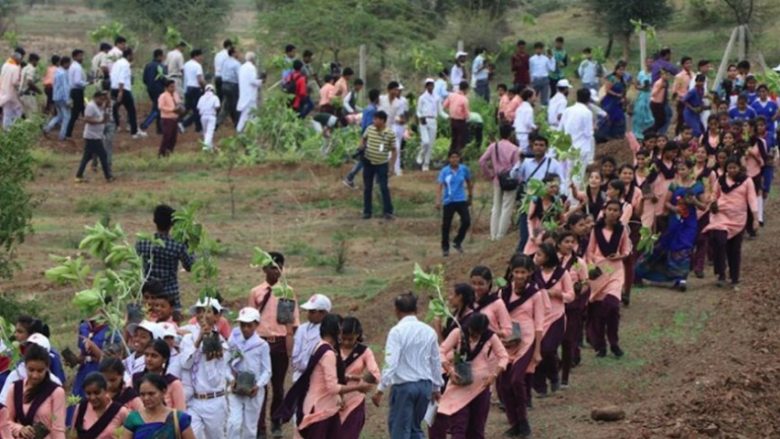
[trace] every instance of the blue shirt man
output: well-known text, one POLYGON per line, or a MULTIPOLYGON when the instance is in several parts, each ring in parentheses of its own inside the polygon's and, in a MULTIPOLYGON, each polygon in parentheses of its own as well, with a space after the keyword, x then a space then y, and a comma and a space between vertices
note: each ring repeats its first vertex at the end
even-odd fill
POLYGON ((729 118, 733 124, 733 122, 747 122, 754 119, 756 117, 756 113, 754 109, 747 105, 747 99, 744 95, 740 95, 738 99, 737 106, 733 108, 728 111, 729 118))
POLYGON ((462 243, 470 226, 470 217, 469 206, 471 202, 473 191, 473 185, 470 172, 467 166, 460 164, 460 155, 456 152, 449 152, 449 165, 444 167, 440 172, 437 180, 439 184, 436 205, 437 209, 443 207, 442 239, 441 244, 444 257, 449 256, 450 241, 449 236, 453 218, 456 212, 460 218, 460 226, 458 232, 453 241, 453 246, 458 252, 463 253, 462 243))

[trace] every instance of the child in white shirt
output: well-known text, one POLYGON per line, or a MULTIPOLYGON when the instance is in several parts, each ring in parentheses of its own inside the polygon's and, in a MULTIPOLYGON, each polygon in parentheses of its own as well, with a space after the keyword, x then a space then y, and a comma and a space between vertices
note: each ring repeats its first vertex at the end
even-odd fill
POLYGON ((213 138, 216 125, 218 109, 220 108, 220 99, 215 95, 213 86, 209 84, 205 87, 205 92, 200 98, 197 104, 197 108, 200 115, 204 138, 203 141, 205 145, 204 149, 208 151, 213 151, 213 138))

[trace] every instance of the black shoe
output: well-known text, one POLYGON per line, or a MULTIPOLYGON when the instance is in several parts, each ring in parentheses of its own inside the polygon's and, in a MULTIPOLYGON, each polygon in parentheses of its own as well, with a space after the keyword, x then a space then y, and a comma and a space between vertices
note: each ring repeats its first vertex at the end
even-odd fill
POLYGON ((266 439, 268 438, 267 433, 266 431, 258 431, 257 434, 256 439, 266 439))
POLYGON ((443 257, 448 257, 450 253, 449 250, 443 250, 442 253, 443 257))
POLYGON ((601 358, 607 357, 606 356, 607 354, 606 349, 601 350, 597 351, 597 353, 596 357, 601 358))
POLYGON ((503 436, 506 437, 518 437, 520 436, 518 426, 514 426, 504 432, 503 436))
POLYGON ((611 350, 614 355, 619 358, 623 356, 625 354, 619 346, 614 346, 610 348, 612 349, 611 350))
POLYGON ((273 424, 271 430, 271 436, 276 439, 280 439, 283 438, 283 434, 281 425, 279 424, 273 424))
POLYGON ((572 367, 574 368, 580 365, 581 363, 581 357, 574 357, 572 361, 572 367))
POLYGON ((383 218, 388 221, 391 221, 395 219, 395 216, 392 214, 384 214, 383 218))
POLYGON ((523 420, 525 421, 520 421, 518 425, 517 424, 518 437, 530 437, 531 433, 531 429, 529 424, 527 420, 523 420))
POLYGON ((370 214, 363 214, 362 217, 362 219, 366 220, 371 219, 372 215, 370 214))
POLYGON ((454 244, 453 246, 456 251, 461 254, 465 253, 464 252, 461 244, 454 244))
POLYGON ((527 409, 531 410, 532 408, 533 410, 533 405, 532 400, 530 397, 527 401, 527 409))
POLYGON ((624 307, 629 307, 630 305, 630 297, 624 295, 621 299, 622 303, 624 307))
POLYGON ((553 392, 557 392, 561 387, 561 383, 559 382, 552 382, 551 385, 551 391, 553 392))
POLYGON ((560 384, 560 389, 567 389, 569 386, 568 380, 562 380, 560 384))

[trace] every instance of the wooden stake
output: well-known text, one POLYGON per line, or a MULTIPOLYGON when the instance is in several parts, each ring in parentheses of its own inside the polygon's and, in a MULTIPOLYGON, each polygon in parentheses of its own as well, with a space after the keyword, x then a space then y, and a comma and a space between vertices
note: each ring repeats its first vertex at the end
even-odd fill
POLYGON ((718 86, 721 82, 722 79, 725 74, 727 67, 729 63, 729 58, 733 48, 738 32, 738 27, 735 27, 732 32, 728 43, 723 56, 717 73, 713 88, 718 86))

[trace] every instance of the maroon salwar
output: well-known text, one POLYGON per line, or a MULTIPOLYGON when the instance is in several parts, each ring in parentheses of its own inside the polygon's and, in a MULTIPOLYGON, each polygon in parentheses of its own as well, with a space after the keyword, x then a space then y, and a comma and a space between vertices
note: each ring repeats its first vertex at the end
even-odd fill
POLYGON ((547 394, 547 381, 549 380, 552 385, 558 384, 560 380, 559 373, 559 365, 558 350, 561 345, 564 338, 566 326, 566 316, 564 314, 550 326, 542 341, 541 346, 542 361, 537 366, 534 373, 533 382, 533 387, 539 394, 547 394))
POLYGON ((580 344, 583 338, 583 326, 589 295, 586 291, 575 297, 574 301, 566 305, 566 326, 564 336, 562 342, 561 366, 562 382, 567 383, 572 366, 579 363, 581 356, 580 344))
POLYGON ((741 261, 741 249, 744 233, 743 231, 728 240, 728 232, 724 230, 711 230, 707 232, 710 236, 710 244, 712 247, 714 255, 714 270, 719 280, 725 281, 726 277, 726 268, 727 262, 731 281, 734 285, 739 282, 741 261))
POLYGON ((693 273, 700 274, 704 272, 706 258, 708 254, 709 240, 709 235, 702 232, 704 228, 709 224, 709 213, 706 213, 698 219, 698 234, 695 243, 695 248, 691 262, 693 273))
POLYGON ((450 119, 451 127, 451 139, 450 152, 457 152, 459 153, 465 148, 468 134, 468 125, 466 120, 454 119, 450 119))
POLYGON ((359 439, 364 426, 366 417, 365 406, 365 401, 350 413, 341 425, 338 437, 340 439, 359 439))
POLYGON ((631 222, 629 226, 630 232, 629 236, 632 244, 632 251, 623 261, 625 281, 623 286, 622 299, 624 303, 628 303, 630 301, 630 297, 635 278, 635 267, 638 257, 637 248, 639 240, 641 239, 639 223, 641 219, 632 217, 631 222))
POLYGON ((526 376, 526 371, 533 357, 534 347, 533 342, 527 352, 521 357, 513 363, 503 372, 499 376, 497 382, 498 383, 499 397, 505 408, 505 412, 510 426, 515 427, 527 420, 527 405, 529 400, 526 376))
MULTIPOLYGON (((491 394, 489 389, 486 389, 460 410, 450 416, 437 414, 433 425, 429 429, 429 439, 447 439, 447 434, 451 434, 451 439, 484 439, 486 422, 488 417, 490 405, 491 394)), ((340 435, 339 439, 344 435, 340 435)))
MULTIPOLYGON (((271 387, 273 394, 270 405, 271 413, 275 413, 282 404, 284 397, 284 382, 289 364, 289 357, 287 353, 286 343, 284 337, 277 337, 273 342, 269 342, 272 373, 271 380, 271 387)), ((266 432, 266 420, 265 418, 266 408, 269 398, 268 386, 266 386, 266 391, 262 406, 258 423, 258 432, 266 432)))
POLYGON ((338 413, 329 418, 310 425, 304 429, 299 431, 300 434, 303 439, 336 439, 341 437, 340 420, 338 413))
POLYGON ((161 118, 161 125, 162 133, 161 142, 158 153, 159 156, 166 156, 173 152, 177 140, 178 130, 178 124, 177 119, 169 118, 161 118))
POLYGON ((590 303, 588 314, 590 322, 588 330, 590 342, 596 351, 606 351, 608 338, 610 347, 614 348, 619 346, 618 332, 620 317, 620 299, 608 293, 603 300, 590 303))

